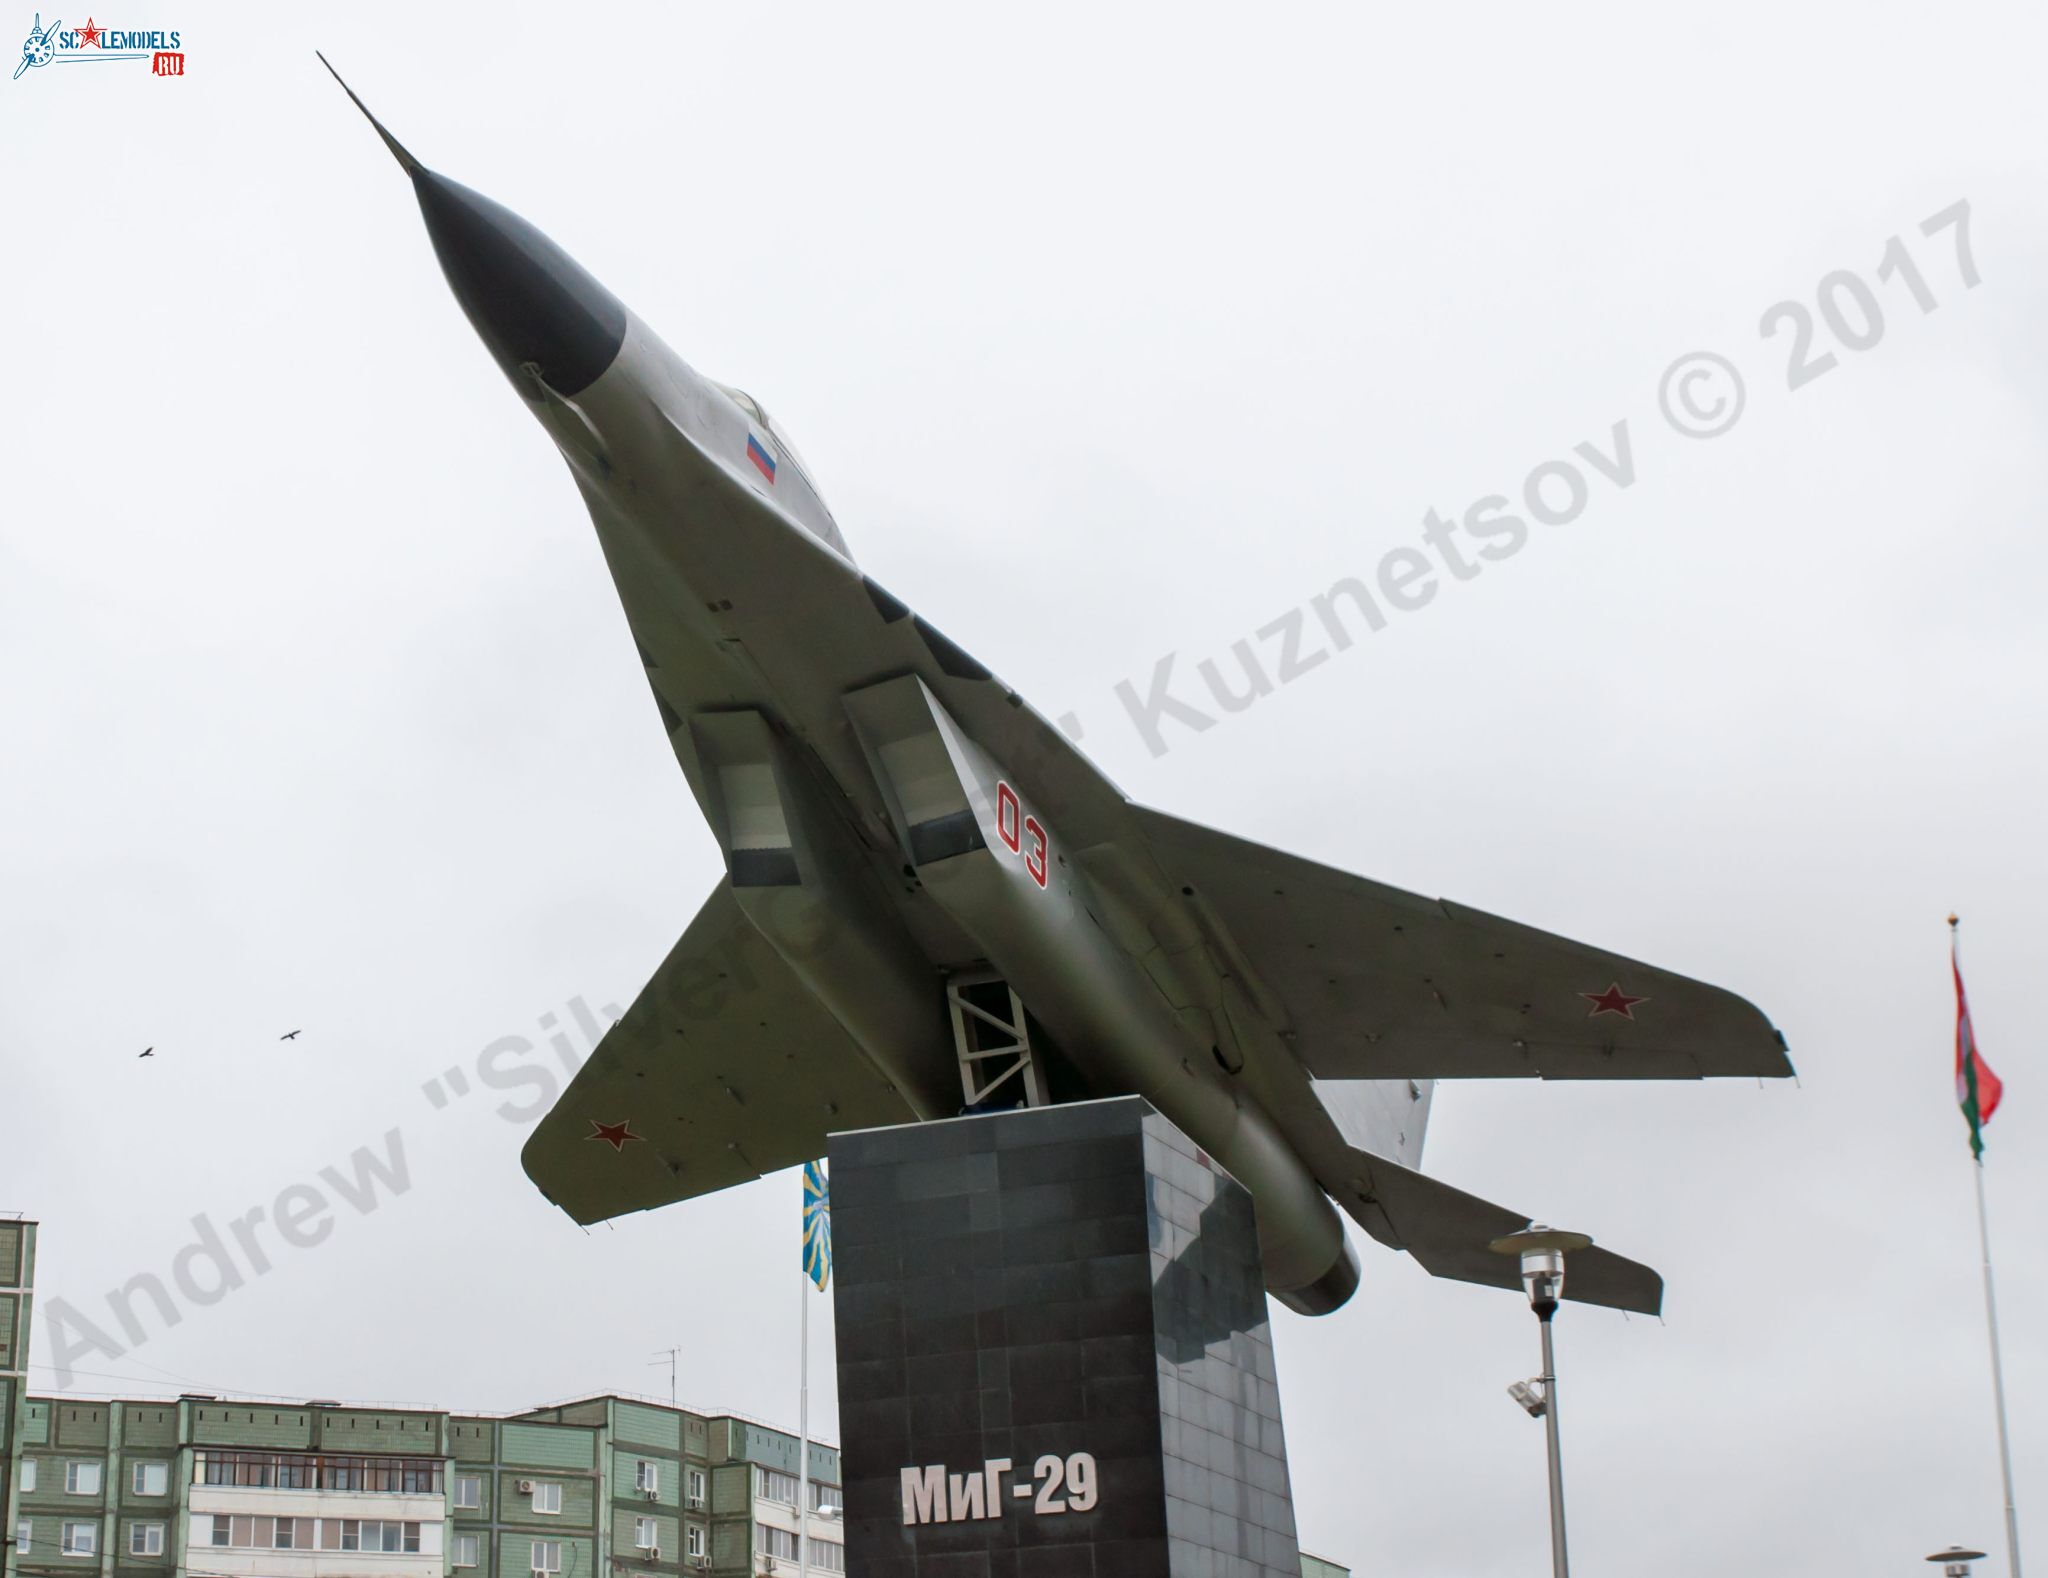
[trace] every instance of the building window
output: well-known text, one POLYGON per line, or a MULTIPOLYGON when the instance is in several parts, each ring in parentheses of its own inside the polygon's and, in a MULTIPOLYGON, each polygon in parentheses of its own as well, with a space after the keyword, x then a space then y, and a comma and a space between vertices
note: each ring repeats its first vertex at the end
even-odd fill
POLYGON ((799 1483, 797 1476, 757 1466, 754 1472, 754 1487, 756 1497, 786 1504, 793 1507, 798 1503, 799 1483))
MULTIPOLYGON (((315 1541, 320 1525, 316 1519, 308 1518, 214 1514, 205 1533, 205 1543, 218 1547, 252 1550, 312 1550, 318 1543, 329 1549, 335 1548, 331 1540, 315 1541)), ((336 1520, 328 1520, 327 1529, 334 1530, 340 1526, 336 1520)), ((195 1541, 201 1538, 195 1526, 195 1541)))
MULTIPOLYGON (((419 1553, 422 1547, 422 1524, 416 1521, 337 1519, 322 1520, 320 1548, 369 1553, 419 1553)), ((306 1525, 310 1520, 296 1520, 306 1525)), ((292 1520, 278 1519, 281 1524, 292 1520)))
POLYGON ((65 1522, 62 1527, 62 1554, 69 1556, 88 1556, 96 1554, 98 1525, 91 1522, 65 1522))
POLYGON ((557 1482, 536 1481, 532 1495, 532 1510, 538 1514, 558 1515, 561 1511, 562 1499, 562 1486, 557 1482))
POLYGON ((531 1553, 532 1571, 540 1573, 557 1573, 561 1572, 562 1549, 560 1541, 537 1540, 532 1542, 531 1553))
POLYGON ((101 1465, 95 1462, 72 1461, 66 1464, 66 1493, 74 1495, 98 1495, 101 1489, 102 1477, 101 1465))
POLYGON ((18 1552, 25 1555, 32 1549, 33 1521, 24 1519, 17 1524, 16 1543, 18 1552))
POLYGON ((20 1475, 20 1488, 23 1493, 33 1492, 37 1486, 37 1461, 31 1458, 22 1460, 20 1475))
POLYGON ((655 1461, 639 1460, 636 1467, 636 1489, 645 1492, 659 1492, 659 1466, 655 1461))
POLYGON ((819 1571, 842 1572, 846 1571, 844 1549, 840 1544, 829 1542, 813 1537, 809 1543, 808 1558, 811 1567, 819 1571))
POLYGON ((648 1517, 636 1517, 635 1522, 635 1548, 641 1550, 654 1550, 657 1544, 657 1527, 655 1519, 648 1517))
POLYGON ((811 1486, 811 1509, 816 1512, 833 1511, 842 1511, 844 1504, 842 1487, 813 1482, 811 1486))
POLYGON ((706 1555, 706 1532, 702 1525, 690 1525, 685 1532, 685 1553, 693 1557, 706 1555))
POLYGON ((795 1532, 772 1527, 757 1522, 755 1526, 757 1549, 763 1554, 776 1558, 793 1561, 797 1559, 797 1540, 795 1532))
POLYGON ((473 1568, 479 1565, 480 1542, 478 1535, 456 1535, 454 1545, 453 1566, 460 1568, 473 1568))
POLYGON ((479 1509, 481 1505, 481 1477, 472 1475, 457 1475, 454 1486, 454 1506, 459 1509, 479 1509))
POLYGON ((161 1496, 166 1494, 168 1486, 168 1464, 160 1462, 137 1462, 133 1467, 131 1483, 134 1495, 161 1496))
POLYGON ((140 1556, 159 1556, 163 1553, 165 1526, 159 1522, 139 1522, 130 1525, 130 1554, 140 1556))
POLYGON ((702 1470, 692 1468, 687 1471, 686 1481, 688 1506, 700 1508, 706 1504, 706 1476, 702 1470))

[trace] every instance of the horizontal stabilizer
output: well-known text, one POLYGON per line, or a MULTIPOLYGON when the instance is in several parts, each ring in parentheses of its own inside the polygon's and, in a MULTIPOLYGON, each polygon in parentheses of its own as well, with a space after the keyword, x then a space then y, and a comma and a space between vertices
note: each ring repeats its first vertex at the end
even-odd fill
MULTIPOLYGON (((1518 1259, 1491 1251, 1490 1241, 1524 1229, 1532 1220, 1525 1214, 1490 1203, 1392 1161, 1360 1151, 1351 1152, 1355 1173, 1348 1188, 1334 1191, 1337 1201, 1380 1243, 1407 1251, 1432 1275, 1516 1290, 1521 1286, 1518 1259)), ((1655 1270, 1595 1246, 1566 1255, 1564 1298, 1649 1315, 1659 1314, 1663 1282, 1655 1270)))
POLYGON ((1318 1079, 1590 1078, 1653 1079, 1791 1075, 1783 1040, 1755 1006, 1725 989, 1456 904, 1406 892, 1142 808, 1133 809, 1166 876, 1203 897, 1228 928, 1270 997, 1285 1005, 1293 1050, 1318 1079))

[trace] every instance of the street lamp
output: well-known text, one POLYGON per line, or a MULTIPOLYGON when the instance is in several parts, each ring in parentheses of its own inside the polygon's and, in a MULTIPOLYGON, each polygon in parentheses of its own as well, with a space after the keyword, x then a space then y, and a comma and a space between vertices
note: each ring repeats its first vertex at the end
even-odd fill
POLYGON ((1953 1546, 1946 1550, 1931 1554, 1924 1559, 1931 1563, 1943 1563, 1944 1578, 1970 1578, 1970 1563, 1984 1558, 1985 1553, 1953 1546))
POLYGON ((1528 1413, 1545 1421, 1549 1481, 1553 1578, 1568 1578, 1568 1569, 1555 1370, 1551 1324, 1564 1285, 1566 1254, 1592 1246, 1588 1235, 1552 1229, 1534 1221, 1526 1229, 1490 1241, 1492 1252, 1519 1257, 1522 1280, 1531 1306, 1541 1325, 1542 1374, 1530 1382, 1517 1382, 1508 1391, 1528 1413))

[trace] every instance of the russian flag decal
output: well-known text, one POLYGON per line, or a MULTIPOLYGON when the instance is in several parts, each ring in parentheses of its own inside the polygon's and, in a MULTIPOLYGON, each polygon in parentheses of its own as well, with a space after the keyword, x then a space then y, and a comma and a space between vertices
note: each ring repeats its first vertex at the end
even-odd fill
POLYGON ((776 461, 756 437, 750 433, 747 442, 747 457, 771 485, 775 481, 776 461))

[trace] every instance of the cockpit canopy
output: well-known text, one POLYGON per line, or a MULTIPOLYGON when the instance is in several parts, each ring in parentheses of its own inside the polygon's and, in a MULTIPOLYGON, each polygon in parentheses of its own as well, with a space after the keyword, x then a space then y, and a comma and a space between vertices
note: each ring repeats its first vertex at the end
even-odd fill
POLYGON ((714 385, 755 422, 773 436, 782 455, 793 463, 815 492, 816 488, 806 463, 786 434, 755 399, 743 390, 714 381, 714 385))
MULTIPOLYGON (((713 386, 731 400, 749 422, 766 433, 778 452, 775 458, 792 469, 803 486, 782 492, 782 504, 805 530, 820 538, 850 563, 853 558, 801 454, 760 404, 743 390, 713 382, 713 386)), ((769 484, 773 487, 776 475, 770 466, 769 484)))

